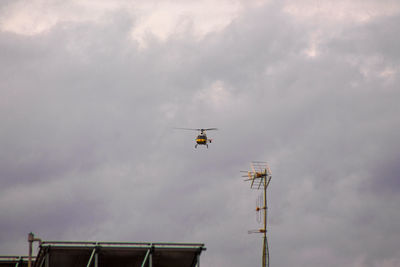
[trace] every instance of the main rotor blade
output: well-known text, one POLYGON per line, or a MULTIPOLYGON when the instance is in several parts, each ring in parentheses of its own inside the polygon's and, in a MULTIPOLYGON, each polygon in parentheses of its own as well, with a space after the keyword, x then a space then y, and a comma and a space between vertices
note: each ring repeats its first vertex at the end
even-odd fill
POLYGON ((176 129, 188 130, 201 131, 202 129, 186 128, 173 128, 176 129))
POLYGON ((219 129, 217 128, 173 128, 176 129, 189 130, 202 131, 217 130, 219 129))

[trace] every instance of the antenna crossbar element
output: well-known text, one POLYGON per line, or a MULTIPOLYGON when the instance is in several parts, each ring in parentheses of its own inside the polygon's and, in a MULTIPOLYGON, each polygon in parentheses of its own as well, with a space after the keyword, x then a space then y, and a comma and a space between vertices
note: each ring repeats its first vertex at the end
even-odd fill
POLYGON ((255 230, 250 230, 249 229, 248 234, 259 233, 263 233, 267 232, 263 230, 265 229, 257 229, 255 230))
POLYGON ((271 171, 267 163, 265 162, 256 161, 251 163, 251 171, 247 171, 247 175, 241 176, 249 178, 244 180, 247 181, 251 181, 251 188, 254 189, 260 189, 264 188, 264 186, 267 188, 271 179, 272 175, 271 171))

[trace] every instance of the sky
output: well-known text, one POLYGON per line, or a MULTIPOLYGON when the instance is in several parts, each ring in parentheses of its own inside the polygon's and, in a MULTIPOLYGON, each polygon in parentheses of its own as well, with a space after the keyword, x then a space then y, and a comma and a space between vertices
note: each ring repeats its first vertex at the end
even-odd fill
POLYGON ((268 189, 268 232, 271 266, 334 267, 400 267, 400 142, 398 136, 400 128, 400 2, 395 0, 288 0, 176 1, 162 0, 136 1, 90 1, 2 0, 0 7, 0 255, 26 255, 28 251, 27 235, 30 231, 44 240, 160 242, 187 242, 204 243, 207 249, 201 256, 201 266, 260 266, 263 236, 246 231, 260 228, 255 210, 260 191, 250 189, 239 171, 250 169, 250 161, 267 161, 272 171, 272 179, 268 189), (219 128, 207 134, 213 140, 208 149, 203 146, 194 149, 196 132, 176 130, 175 127, 196 128, 219 128))

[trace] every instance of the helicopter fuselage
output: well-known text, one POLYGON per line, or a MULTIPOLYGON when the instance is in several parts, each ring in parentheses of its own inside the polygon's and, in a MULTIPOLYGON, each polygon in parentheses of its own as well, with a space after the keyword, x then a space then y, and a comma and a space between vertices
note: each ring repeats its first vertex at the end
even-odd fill
POLYGON ((196 143, 202 145, 206 145, 207 143, 207 136, 205 134, 201 134, 199 135, 198 135, 196 139, 196 143))
POLYGON ((211 143, 212 141, 212 139, 208 139, 206 135, 207 134, 202 133, 201 134, 197 136, 196 140, 196 144, 195 147, 196 149, 198 145, 205 145, 208 149, 208 143, 211 143))

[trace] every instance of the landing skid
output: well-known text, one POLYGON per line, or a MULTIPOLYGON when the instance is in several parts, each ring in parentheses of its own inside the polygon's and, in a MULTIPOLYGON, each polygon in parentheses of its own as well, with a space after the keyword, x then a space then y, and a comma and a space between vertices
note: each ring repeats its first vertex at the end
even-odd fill
MULTIPOLYGON (((196 144, 195 147, 197 149, 198 144, 196 144)), ((207 150, 208 148, 208 144, 206 144, 207 150)))

